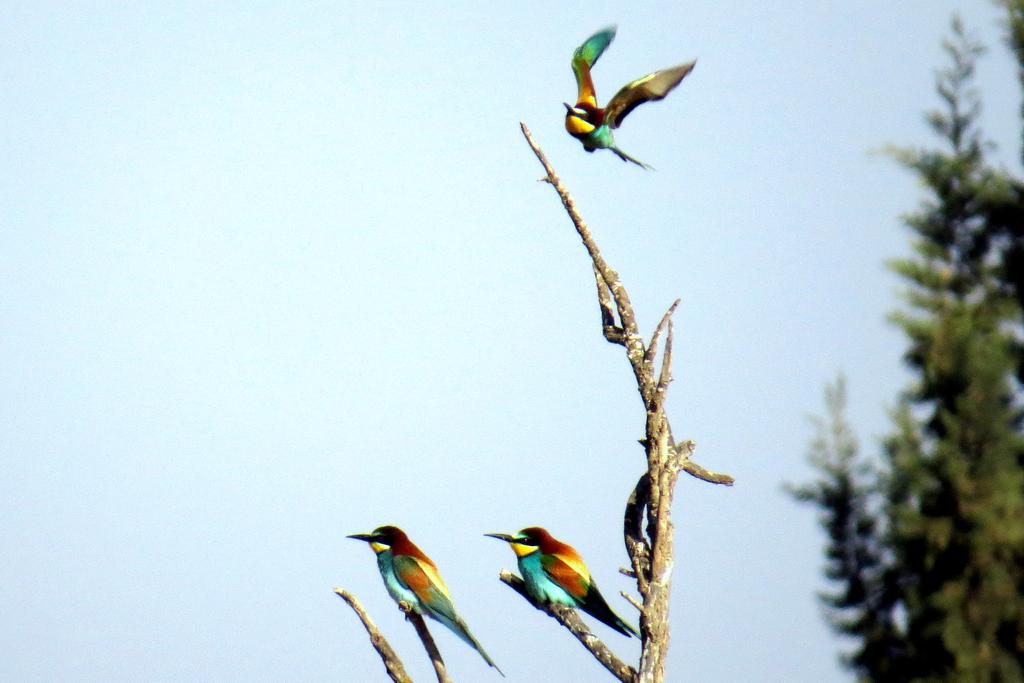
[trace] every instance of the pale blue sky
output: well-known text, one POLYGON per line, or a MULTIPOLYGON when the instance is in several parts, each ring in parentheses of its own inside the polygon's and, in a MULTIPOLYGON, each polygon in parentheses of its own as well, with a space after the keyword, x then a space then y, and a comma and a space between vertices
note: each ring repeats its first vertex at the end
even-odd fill
MULTIPOLYGON (((1017 169, 1019 89, 989 1, 770 2, 564 6, 535 3, 341 4, 213 3, 5 3, 0 40, 0 444, 0 679, 24 681, 386 681, 354 615, 330 591, 337 584, 357 593, 419 680, 431 680, 426 657, 382 587, 370 551, 344 535, 397 523, 436 561, 468 623, 512 681, 606 680, 579 645, 495 579, 514 556, 482 533, 539 524, 576 546, 623 615, 621 507, 641 468, 642 411, 624 355, 600 336, 589 261, 517 128, 525 120, 568 185, 611 263, 628 287, 646 332, 677 295, 677 353, 669 407, 677 436, 697 440, 699 462, 737 477, 731 490, 682 479, 675 509, 678 551, 669 678, 681 681, 841 681, 836 641, 819 618, 821 542, 812 514, 783 495, 781 482, 806 479, 807 413, 820 411, 822 386, 842 368, 850 380, 850 417, 870 452, 888 427, 885 410, 907 378, 899 362, 904 342, 884 320, 899 286, 882 261, 908 252, 899 218, 923 197, 913 177, 874 152, 888 143, 931 144, 921 111, 934 105, 931 74, 944 63, 939 44, 956 9, 993 50, 980 64, 985 126, 1008 166, 1017 169), (562 102, 573 97, 570 52, 592 32, 612 22, 620 33, 594 72, 599 98, 651 70, 699 57, 696 71, 665 101, 636 110, 616 136, 622 148, 659 169, 648 173, 601 152, 589 156, 562 129, 562 102)), ((463 642, 434 628, 456 681, 499 680, 463 642)), ((623 657, 636 657, 637 644, 597 625, 598 632, 623 657)))

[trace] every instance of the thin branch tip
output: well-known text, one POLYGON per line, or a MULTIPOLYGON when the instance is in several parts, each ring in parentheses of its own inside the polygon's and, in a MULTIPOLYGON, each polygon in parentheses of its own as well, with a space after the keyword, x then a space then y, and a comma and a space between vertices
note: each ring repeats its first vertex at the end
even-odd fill
POLYGON ((634 597, 625 591, 620 591, 620 595, 636 609, 641 614, 643 614, 644 609, 642 604, 634 597))
POLYGON ((362 623, 369 636, 372 647, 376 650, 384 665, 387 673, 394 683, 412 683, 412 679, 408 676, 400 659, 383 635, 376 626, 355 596, 345 590, 336 587, 333 592, 350 606, 362 623))
POLYGON ((535 606, 560 622, 615 676, 626 683, 656 683, 664 680, 666 658, 670 639, 669 610, 674 557, 671 512, 673 495, 680 473, 685 472, 710 483, 732 485, 732 476, 708 471, 690 459, 695 445, 691 440, 675 444, 665 406, 668 387, 673 380, 671 373, 674 337, 673 315, 682 302, 677 297, 666 310, 645 346, 629 295, 617 272, 605 261, 591 231, 580 214, 576 204, 525 124, 520 122, 521 131, 542 167, 591 259, 601 319, 601 332, 607 341, 623 346, 645 408, 646 420, 644 437, 638 441, 645 451, 647 466, 630 495, 624 512, 623 537, 632 569, 621 568, 622 573, 635 579, 641 601, 623 591, 622 596, 641 612, 642 643, 639 667, 614 666, 602 657, 590 639, 595 637, 580 623, 579 630, 571 624, 580 619, 575 611, 556 605, 538 605, 529 595, 521 578, 503 570, 499 578, 535 606), (657 365, 659 346, 662 342, 661 364, 657 365))

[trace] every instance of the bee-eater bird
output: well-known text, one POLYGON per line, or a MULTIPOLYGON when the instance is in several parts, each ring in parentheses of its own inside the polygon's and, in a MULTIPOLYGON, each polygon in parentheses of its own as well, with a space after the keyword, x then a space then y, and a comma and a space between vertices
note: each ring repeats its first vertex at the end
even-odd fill
POLYGON ((592 152, 596 149, 610 149, 624 161, 632 162, 650 170, 650 166, 630 156, 617 147, 613 138, 612 129, 618 128, 626 116, 641 103, 663 99, 695 67, 695 61, 651 73, 629 83, 620 89, 604 108, 598 107, 590 70, 615 37, 617 29, 613 26, 600 31, 589 38, 573 53, 572 66, 578 88, 578 94, 575 106, 564 103, 566 108, 565 127, 568 133, 581 141, 586 152, 592 152))
POLYGON ((499 667, 494 663, 455 610, 450 594, 435 565, 407 536, 401 529, 393 526, 382 526, 367 534, 354 534, 347 537, 367 542, 376 555, 378 566, 388 592, 396 602, 406 602, 417 614, 425 614, 443 624, 478 652, 488 664, 504 676, 499 667))
POLYGON ((508 543, 518 558, 518 566, 528 592, 538 603, 552 603, 579 608, 623 635, 640 637, 639 632, 613 612, 599 591, 581 557, 574 548, 553 538, 545 529, 538 527, 527 527, 514 535, 491 533, 485 535, 508 543))

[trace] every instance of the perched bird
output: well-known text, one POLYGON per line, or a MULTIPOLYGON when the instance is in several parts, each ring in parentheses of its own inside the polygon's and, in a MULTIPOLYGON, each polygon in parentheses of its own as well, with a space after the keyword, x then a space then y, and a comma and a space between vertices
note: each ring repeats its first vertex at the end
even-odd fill
POLYGON ((488 664, 504 676, 500 669, 492 660, 456 612, 449 592, 438 572, 436 566, 407 536, 401 529, 393 526, 382 526, 367 534, 354 534, 347 537, 369 543, 377 558, 378 567, 388 592, 396 602, 406 602, 417 614, 424 614, 442 623, 478 652, 488 664))
POLYGON ((640 637, 639 632, 613 612, 599 591, 582 559, 575 549, 551 536, 545 529, 538 527, 523 528, 515 535, 492 533, 484 535, 508 542, 518 559, 518 565, 528 592, 537 602, 559 604, 581 609, 623 635, 640 637))
POLYGON ((618 128, 629 113, 642 103, 663 99, 695 67, 695 61, 651 73, 627 84, 602 108, 598 107, 590 70, 615 36, 617 29, 613 26, 600 31, 589 38, 574 52, 572 66, 578 88, 578 94, 575 106, 564 103, 566 108, 565 128, 572 136, 581 141, 587 153, 598 149, 610 149, 624 161, 629 161, 645 168, 652 168, 627 154, 617 147, 613 138, 612 129, 618 128))

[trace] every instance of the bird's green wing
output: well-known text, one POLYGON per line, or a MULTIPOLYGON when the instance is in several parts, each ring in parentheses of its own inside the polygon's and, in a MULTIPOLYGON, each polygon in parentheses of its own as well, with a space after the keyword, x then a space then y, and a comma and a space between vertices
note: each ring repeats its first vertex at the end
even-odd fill
POLYGON ((585 598, 590 586, 590 579, 589 572, 579 559, 557 554, 541 554, 541 566, 549 578, 577 600, 582 602, 585 598))
POLYGON ((617 128, 628 114, 639 105, 646 102, 661 100, 685 78, 695 66, 696 61, 651 73, 626 85, 610 100, 605 109, 605 123, 612 128, 617 128))
POLYGON ((456 612, 448 590, 432 562, 409 555, 393 556, 393 566, 396 577, 417 596, 427 614, 441 622, 468 644, 479 652, 486 662, 504 675, 470 631, 468 627, 456 612))
POLYGON ((395 574, 399 581, 417 596, 423 605, 429 609, 452 619, 456 618, 454 606, 447 588, 434 566, 415 557, 408 555, 393 556, 393 566, 395 574))
POLYGON ((587 101, 596 107, 596 100, 595 91, 591 77, 590 70, 604 51, 615 37, 616 28, 612 26, 595 33, 576 49, 573 56, 572 65, 578 88, 577 103, 587 101))

